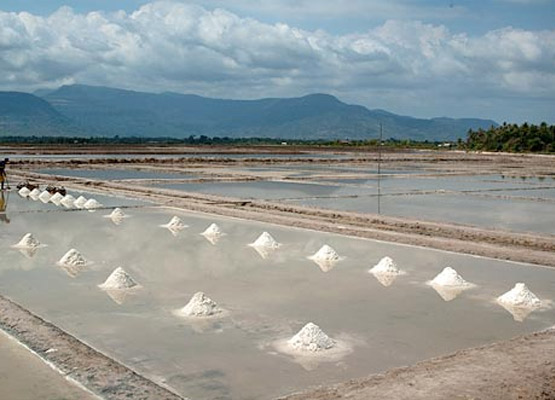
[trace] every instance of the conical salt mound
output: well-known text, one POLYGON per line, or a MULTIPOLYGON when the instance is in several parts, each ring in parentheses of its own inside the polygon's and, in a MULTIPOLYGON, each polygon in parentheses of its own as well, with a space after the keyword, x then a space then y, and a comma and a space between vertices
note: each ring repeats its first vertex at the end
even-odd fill
POLYGON ((178 229, 183 229, 188 226, 177 216, 173 216, 169 222, 167 224, 163 225, 162 226, 162 227, 178 229))
POLYGON ((220 228, 216 223, 212 223, 206 230, 201 233, 203 235, 209 237, 218 237, 222 235, 222 232, 220 228))
POLYGON ((196 292, 193 296, 189 302, 181 309, 176 312, 180 315, 190 317, 206 317, 214 315, 223 312, 216 303, 208 297, 202 292, 196 292))
POLYGON ((469 285, 457 272, 457 271, 450 267, 447 267, 440 273, 431 281, 432 285, 447 286, 464 286, 469 285))
POLYGON ((31 234, 33 233, 26 233, 22 238, 17 244, 12 247, 14 247, 22 249, 34 249, 40 246, 42 244, 31 234))
POLYGON ((97 201, 96 199, 92 198, 85 202, 83 206, 85 209, 92 210, 102 207, 102 204, 97 201))
POLYGON ((72 195, 68 194, 59 202, 64 206, 64 207, 69 208, 73 207, 75 200, 76 200, 72 195))
POLYGON ((75 200, 74 205, 74 206, 80 209, 84 208, 85 203, 88 201, 84 196, 80 196, 75 200))
POLYGON ((106 280, 103 284, 97 286, 103 289, 108 290, 119 290, 130 289, 139 285, 122 267, 117 267, 106 280))
POLYGON ((18 193, 20 196, 25 198, 28 197, 31 192, 27 187, 22 187, 18 192, 18 193))
POLYGON ((288 341, 288 344, 296 350, 311 352, 316 352, 326 350, 331 348, 335 345, 335 341, 326 335, 320 328, 320 327, 311 322, 303 327, 299 332, 288 341))
POLYGON ((81 253, 75 249, 71 249, 59 260, 58 264, 61 265, 75 267, 80 266, 78 267, 84 266, 87 264, 87 260, 83 257, 81 253))
POLYGON ((48 203, 51 197, 51 194, 47 191, 46 190, 42 192, 38 197, 43 203, 48 203))
POLYGON ((121 219, 126 217, 126 214, 119 208, 115 208, 109 215, 110 218, 115 219, 121 219))
POLYGON ((51 196, 50 201, 51 202, 56 205, 59 206, 61 203, 61 201, 64 197, 61 193, 57 192, 55 194, 51 196))
POLYGON ((382 274, 399 275, 401 272, 397 265, 390 257, 386 256, 381 259, 378 264, 371 268, 369 272, 376 274, 382 274))
POLYGON ((35 188, 29 193, 29 197, 33 199, 34 200, 38 200, 39 197, 41 193, 39 189, 35 188))
POLYGON ((497 302, 515 307, 530 308, 534 308, 541 307, 542 301, 533 293, 532 293, 524 283, 517 283, 514 288, 497 298, 497 302))
POLYGON ((323 245, 313 256, 310 257, 314 260, 331 262, 329 261, 338 261, 340 258, 337 252, 330 246, 326 244, 327 245, 323 245))
POLYGON ((276 241, 268 232, 263 232, 253 243, 249 244, 250 246, 255 247, 269 249, 276 249, 278 248, 282 245, 276 241))

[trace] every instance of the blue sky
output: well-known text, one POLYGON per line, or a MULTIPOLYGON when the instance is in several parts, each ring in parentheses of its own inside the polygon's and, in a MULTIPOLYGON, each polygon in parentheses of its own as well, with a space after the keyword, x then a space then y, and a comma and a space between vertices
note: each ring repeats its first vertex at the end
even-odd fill
POLYGON ((157 92, 166 90, 229 98, 255 98, 275 96, 295 96, 313 92, 329 92, 348 102, 420 117, 444 116, 493 118, 499 122, 546 121, 555 124, 555 0, 492 0, 488 1, 394 0, 281 0, 267 1, 243 0, 165 1, 115 0, 75 1, 41 0, 3 0, 0 4, 0 71, 0 90, 28 90, 74 83, 102 85, 157 92))

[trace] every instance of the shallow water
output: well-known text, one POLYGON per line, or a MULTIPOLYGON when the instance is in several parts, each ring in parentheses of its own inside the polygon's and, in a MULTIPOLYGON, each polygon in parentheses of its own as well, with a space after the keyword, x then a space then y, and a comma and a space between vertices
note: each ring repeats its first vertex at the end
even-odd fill
POLYGON ((179 173, 159 172, 143 170, 123 169, 88 169, 54 168, 36 170, 36 172, 44 174, 56 175, 104 180, 142 179, 177 179, 192 178, 198 176, 193 174, 185 173, 179 173))
MULTIPOLYGON (((484 197, 473 195, 439 194, 382 196, 333 199, 320 198, 314 199, 290 200, 294 203, 310 206, 366 213, 378 213, 378 201, 380 214, 390 216, 396 216, 435 221, 443 221, 505 230, 537 232, 542 233, 555 234, 555 205, 551 202, 540 202, 531 200, 484 197)), ((499 192, 486 192, 494 195, 499 192)))
POLYGON ((552 326, 555 321, 555 310, 535 312, 522 322, 516 322, 509 313, 491 301, 522 280, 541 298, 553 299, 555 270, 309 231, 284 228, 265 224, 155 208, 129 209, 130 217, 117 227, 102 216, 105 212, 24 212, 29 203, 17 198, 11 202, 12 222, 0 228, 0 291, 98 349, 152 378, 164 381, 183 395, 203 399, 268 399, 315 385, 328 384, 411 363, 458 349, 492 342, 552 326), (336 363, 300 364, 290 357, 274 352, 271 342, 290 337, 309 321, 316 323, 333 338, 348 338, 355 350, 336 363), (230 312, 226 319, 192 323, 174 316, 171 311, 182 306, 200 289, 230 312), (424 284, 446 266, 452 266, 467 280, 479 286, 446 303, 432 288, 424 284), (144 287, 118 303, 98 288, 115 267, 121 265, 144 287), (367 270, 385 255, 391 256, 407 274, 400 277, 389 287, 382 286, 367 270), (72 279, 55 263, 72 246, 95 263, 72 279), (320 248, 326 242, 345 258, 326 274, 307 257, 320 248), (284 245, 267 259, 262 258, 248 245, 265 229, 284 245), (31 259, 8 247, 27 232, 32 232, 49 247, 41 248, 31 259), (215 246, 198 234, 212 222, 217 222, 226 234, 215 246), (190 226, 177 236, 158 226, 168 221, 175 213, 190 226))

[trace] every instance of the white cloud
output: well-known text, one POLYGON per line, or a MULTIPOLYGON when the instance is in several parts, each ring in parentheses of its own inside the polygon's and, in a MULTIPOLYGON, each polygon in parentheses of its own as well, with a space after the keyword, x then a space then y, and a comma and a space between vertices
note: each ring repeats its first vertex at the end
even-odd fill
MULTIPOLYGON (((220 8, 212 10, 179 2, 161 1, 147 4, 132 12, 78 14, 65 6, 48 17, 0 12, 0 71, 0 88, 26 90, 75 82, 157 91, 193 92, 210 96, 246 98, 303 94, 309 92, 331 92, 353 101, 369 99, 368 92, 379 93, 390 102, 397 96, 403 97, 398 104, 406 104, 409 111, 421 108, 422 96, 447 96, 443 104, 454 104, 463 98, 470 104, 472 99, 519 96, 555 101, 555 31, 527 31, 508 27, 478 36, 451 33, 446 27, 413 21, 388 21, 376 28, 358 34, 334 35, 321 31, 307 31, 284 24, 267 24, 251 18, 244 18, 220 8)), ((383 107, 375 98, 366 104, 383 107)), ((300 6, 307 7, 312 2, 302 2, 300 6)))

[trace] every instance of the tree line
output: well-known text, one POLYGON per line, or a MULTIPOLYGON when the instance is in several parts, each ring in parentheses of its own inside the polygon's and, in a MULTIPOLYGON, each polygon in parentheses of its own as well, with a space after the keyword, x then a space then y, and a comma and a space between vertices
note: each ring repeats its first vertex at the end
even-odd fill
POLYGON ((464 145, 466 150, 488 151, 499 152, 497 151, 510 152, 536 152, 555 153, 555 126, 543 122, 538 125, 523 123, 522 125, 505 123, 496 127, 491 126, 488 130, 478 129, 477 131, 469 130, 467 139, 464 145))

